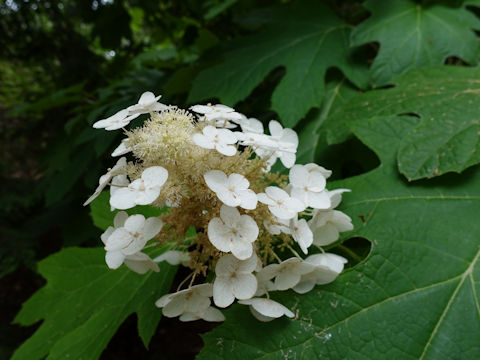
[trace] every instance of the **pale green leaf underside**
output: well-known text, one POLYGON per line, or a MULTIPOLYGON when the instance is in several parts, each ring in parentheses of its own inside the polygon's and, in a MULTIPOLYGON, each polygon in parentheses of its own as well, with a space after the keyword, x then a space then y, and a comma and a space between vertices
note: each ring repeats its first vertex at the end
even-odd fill
POLYGON ((344 108, 325 121, 329 124, 329 142, 339 142, 345 140, 350 132, 346 126, 346 121, 357 123, 367 122, 374 116, 396 116, 404 114, 417 114, 421 120, 400 142, 398 153, 398 166, 401 173, 411 180, 432 177, 449 172, 460 172, 469 167, 480 162, 480 141, 478 135, 480 131, 480 67, 440 67, 417 69, 399 77, 393 81, 395 87, 387 89, 371 91, 356 97, 347 103, 344 108))
POLYGON ((448 56, 456 56, 469 63, 476 63, 480 46, 473 29, 480 30, 480 21, 473 13, 462 7, 447 7, 439 4, 430 6, 423 6, 416 2, 409 0, 386 1, 382 0, 369 0, 363 5, 373 13, 370 18, 363 22, 352 31, 351 37, 352 45, 360 45, 371 42, 380 42, 380 50, 371 67, 373 85, 377 86, 385 84, 395 77, 417 67, 436 65, 441 65, 448 56))
POLYGON ((103 248, 67 248, 39 262, 39 273, 47 279, 47 284, 24 303, 14 322, 24 325, 31 325, 43 319, 44 320, 38 329, 15 353, 12 359, 41 359, 48 355, 47 359, 97 359, 123 321, 132 313, 137 312, 139 334, 146 346, 149 342, 161 317, 161 311, 154 306, 154 302, 169 290, 176 268, 165 264, 160 265, 160 272, 139 275, 123 267, 117 270, 109 270, 105 263, 103 248))
POLYGON ((418 118, 405 116, 400 120, 390 117, 379 117, 354 125, 355 134, 380 157, 382 164, 370 173, 334 184, 352 189, 351 193, 345 195, 343 208, 354 220, 355 228, 353 236, 365 237, 372 242, 372 250, 366 261, 343 274, 333 284, 316 288, 304 296, 291 292, 275 295, 277 299, 297 312, 297 320, 282 319, 264 324, 252 319, 246 307, 236 306, 226 313, 227 321, 204 337, 206 345, 199 358, 204 359, 378 359, 480 359, 480 309, 479 305, 480 283, 480 224, 477 220, 480 209, 480 169, 476 167, 464 173, 413 185, 406 182, 396 171, 395 154, 400 142, 418 123, 418 118))
POLYGON ((278 112, 281 121, 288 127, 292 127, 312 108, 320 105, 325 92, 325 73, 329 67, 338 67, 354 84, 365 85, 365 69, 352 64, 349 59, 350 49, 348 39, 351 30, 326 7, 319 2, 293 2, 286 16, 281 18, 281 22, 273 23, 261 33, 244 38, 232 45, 234 49, 224 54, 222 63, 204 70, 195 80, 189 98, 190 103, 218 97, 222 103, 232 106, 237 102, 247 97, 251 92, 271 71, 280 66, 286 66, 286 73, 272 95, 272 109, 278 112))

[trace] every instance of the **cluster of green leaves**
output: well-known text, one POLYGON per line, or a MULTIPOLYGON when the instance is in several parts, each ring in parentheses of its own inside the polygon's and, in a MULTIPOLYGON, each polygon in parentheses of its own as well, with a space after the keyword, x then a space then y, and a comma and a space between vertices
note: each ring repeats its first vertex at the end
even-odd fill
MULTIPOLYGON (((480 1, 470 0, 453 2, 400 0, 388 2, 382 0, 313 2, 297 0, 286 3, 271 1, 260 10, 255 2, 226 1, 204 2, 118 2, 130 19, 130 31, 117 34, 120 41, 111 40, 105 25, 98 24, 85 36, 96 45, 96 55, 109 46, 118 46, 115 62, 104 67, 106 74, 122 68, 123 76, 94 87, 94 95, 85 96, 85 88, 68 87, 42 101, 55 105, 45 111, 41 100, 23 110, 40 109, 41 114, 75 103, 63 137, 48 160, 49 174, 43 177, 50 187, 41 187, 49 204, 63 201, 75 189, 93 188, 105 157, 119 139, 117 135, 96 132, 87 127, 95 120, 134 102, 141 91, 162 89, 168 100, 181 105, 216 99, 249 115, 258 115, 262 121, 275 115, 286 127, 294 127, 300 135, 298 162, 315 162, 334 169, 337 179, 330 188, 351 188, 340 208, 353 219, 355 229, 335 243, 362 238, 371 242, 371 251, 361 263, 348 269, 333 283, 301 296, 289 291, 274 298, 296 311, 297 317, 259 325, 240 304, 226 311, 226 321, 206 336, 200 359, 275 359, 282 358, 425 359, 480 358, 480 228, 474 217, 480 210, 480 70, 476 66, 480 56, 478 37, 480 1), (160 39, 154 29, 158 22, 163 31, 160 39), (143 48, 138 53, 125 40, 143 48)), ((155 299, 169 290, 174 269, 162 268, 162 272, 141 277, 123 270, 107 271, 99 249, 69 248, 40 262, 39 270, 48 284, 27 302, 15 320, 25 326, 44 318, 44 324, 15 352, 15 357, 63 359, 67 355, 97 359, 115 330, 130 313, 137 312, 141 339, 147 344, 159 319, 159 311, 152 306, 155 299), (102 341, 89 343, 95 337, 102 341), (112 324, 108 331, 102 326, 112 324)), ((108 213, 103 197, 91 208, 95 224, 104 229, 112 220, 101 215, 108 213)))

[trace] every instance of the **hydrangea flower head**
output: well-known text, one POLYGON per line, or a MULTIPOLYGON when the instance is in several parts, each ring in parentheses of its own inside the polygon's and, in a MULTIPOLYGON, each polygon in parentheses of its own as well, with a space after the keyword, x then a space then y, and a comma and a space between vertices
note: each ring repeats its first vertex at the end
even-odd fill
POLYGON ((337 240, 339 233, 353 228, 349 217, 336 209, 346 189, 327 191, 327 180, 332 172, 316 164, 295 165, 298 140, 297 133, 272 119, 268 124, 268 134, 264 133, 264 123, 252 117, 248 117, 225 105, 193 105, 189 111, 162 104, 152 92, 144 92, 135 104, 95 123, 94 127, 108 130, 123 129, 125 136, 111 156, 122 156, 115 166, 100 178, 98 187, 86 203, 90 202, 110 185, 110 209, 129 209, 130 217, 124 210, 117 213, 113 224, 101 236, 106 252, 106 263, 112 270, 124 265, 141 275, 149 271, 158 271, 160 262, 188 267, 190 271, 174 293, 163 295, 156 303, 166 317, 179 317, 181 321, 224 321, 222 310, 236 301, 250 307, 252 314, 261 321, 270 321, 282 316, 293 317, 291 310, 269 298, 271 292, 290 289, 303 294, 316 286, 332 282, 342 271, 346 260, 337 255, 326 253, 321 247, 337 240), (146 218, 135 211, 141 204, 163 209, 160 216, 146 218), (288 175, 270 172, 271 167, 278 158, 289 171, 288 175), (141 114, 150 114, 141 126, 125 130, 130 122, 141 114), (150 258, 150 248, 160 247, 163 251, 159 257, 150 258))

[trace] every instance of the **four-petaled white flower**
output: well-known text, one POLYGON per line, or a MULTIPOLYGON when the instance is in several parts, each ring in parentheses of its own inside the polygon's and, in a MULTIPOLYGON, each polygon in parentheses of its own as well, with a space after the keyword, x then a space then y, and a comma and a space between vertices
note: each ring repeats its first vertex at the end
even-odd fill
POLYGON ((129 110, 123 109, 113 115, 105 119, 100 120, 94 123, 93 127, 98 129, 103 128, 106 130, 116 130, 124 127, 128 125, 131 121, 141 115, 138 114, 129 115, 129 110))
POLYGON ((209 188, 216 193, 217 197, 226 205, 233 207, 239 206, 245 209, 251 210, 256 208, 257 204, 257 196, 253 190, 249 189, 250 183, 242 174, 231 174, 227 177, 225 173, 219 170, 210 170, 203 176, 209 188))
POLYGON ((102 191, 111 180, 117 175, 123 174, 126 172, 126 168, 127 162, 124 156, 117 161, 116 165, 105 174, 100 177, 99 181, 99 185, 91 196, 87 199, 83 205, 85 206, 92 202, 95 198, 99 196, 102 191))
POLYGON ((306 206, 319 209, 328 209, 331 205, 330 198, 325 190, 326 180, 323 173, 315 169, 309 170, 307 166, 301 165, 294 165, 289 172, 289 177, 291 188, 290 192, 291 196, 300 200, 303 201, 306 206))
POLYGON ((281 304, 270 299, 260 298, 253 298, 251 299, 237 301, 241 304, 250 305, 250 310, 254 317, 263 322, 267 322, 283 316, 284 315, 292 319, 295 316, 293 312, 281 304))
POLYGON ((137 104, 128 107, 129 114, 132 115, 139 114, 137 115, 143 114, 162 111, 167 109, 169 107, 166 105, 158 102, 162 95, 156 96, 151 92, 144 92, 140 97, 137 104))
POLYGON ((218 129, 212 126, 208 125, 203 129, 202 134, 197 133, 193 135, 192 139, 195 144, 203 148, 208 149, 216 149, 220 153, 226 156, 232 156, 236 154, 236 147, 231 144, 236 144, 237 139, 233 132, 227 129, 218 129))
POLYGON ((277 290, 286 290, 292 288, 300 282, 302 276, 314 270, 315 265, 308 263, 297 257, 292 257, 278 264, 271 264, 265 267, 259 272, 259 276, 264 280, 275 278, 274 283, 274 288, 277 290))
POLYGON ((156 101, 162 96, 156 96, 150 92, 144 92, 141 96, 137 104, 133 105, 121 110, 109 117, 98 121, 93 124, 93 128, 104 128, 107 130, 116 130, 125 127, 133 120, 142 114, 165 110, 167 106, 156 101))
POLYGON ((237 209, 223 204, 220 211, 220 218, 217 217, 210 220, 208 227, 208 237, 211 243, 219 250, 223 252, 231 252, 237 259, 244 260, 250 258, 253 251, 252 243, 257 239, 259 232, 258 224, 248 215, 241 215, 237 209))
POLYGON ((312 245, 313 241, 313 234, 306 220, 304 219, 293 218, 290 223, 290 228, 291 234, 293 238, 299 245, 303 252, 306 254, 308 253, 308 248, 312 245))
POLYGON ((313 243, 318 246, 326 246, 336 241, 339 237, 339 233, 342 232, 353 230, 353 225, 349 216, 338 210, 315 210, 312 219, 308 223, 313 233, 313 243))
MULTIPOLYGON (((154 217, 147 219, 142 215, 133 215, 129 217, 126 212, 119 212, 114 219, 114 227, 110 227, 102 234, 101 239, 105 245, 106 255, 106 263, 110 268, 115 269, 121 266, 124 262, 128 265, 126 259, 130 264, 141 266, 137 263, 144 263, 148 262, 147 269, 152 268, 159 269, 148 261, 146 255, 140 252, 148 241, 158 234, 163 226, 163 222, 158 218, 154 217)), ((134 272, 135 269, 129 266, 134 272)))
POLYGON ((138 205, 145 205, 150 204, 158 198, 161 188, 168 178, 168 174, 167 170, 160 166, 153 166, 144 170, 140 179, 137 179, 132 182, 126 187, 117 189, 111 196, 110 201, 111 206, 118 209, 128 209, 138 205))
POLYGON ((202 317, 208 310, 211 304, 210 298, 213 293, 213 285, 209 283, 202 284, 193 286, 187 289, 182 290, 175 293, 167 294, 163 296, 155 302, 155 306, 162 308, 163 315, 170 318, 172 317, 176 317, 183 314, 189 314, 191 315, 186 315, 187 321, 190 316, 197 316, 202 317))
POLYGON ((338 255, 329 253, 322 253, 309 256, 304 261, 315 266, 312 272, 302 275, 301 279, 297 285, 292 289, 298 293, 303 294, 313 289, 315 285, 323 285, 334 281, 339 274, 343 271, 344 265, 347 261, 346 259, 338 255))
POLYGON ((257 279, 252 273, 257 266, 257 257, 254 253, 249 259, 243 261, 238 259, 232 255, 228 254, 220 258, 217 263, 215 269, 216 276, 213 287, 213 297, 215 305, 223 308, 232 304, 235 298, 244 300, 253 297, 257 289, 257 279))
POLYGON ((221 104, 217 104, 213 105, 209 104, 207 105, 195 105, 189 108, 194 112, 202 114, 205 116, 205 120, 209 122, 221 120, 229 121, 228 120, 238 123, 243 119, 243 115, 237 112, 232 108, 221 104))
POLYGON ((278 218, 286 220, 294 218, 301 211, 305 210, 305 206, 303 202, 295 198, 290 197, 287 192, 277 187, 270 186, 265 189, 265 193, 260 193, 256 195, 259 201, 267 205, 272 214, 278 218))

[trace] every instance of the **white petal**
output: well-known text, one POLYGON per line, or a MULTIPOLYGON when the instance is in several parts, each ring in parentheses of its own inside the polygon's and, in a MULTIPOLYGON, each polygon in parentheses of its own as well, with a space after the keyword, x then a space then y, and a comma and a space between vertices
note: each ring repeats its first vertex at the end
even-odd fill
POLYGON ((145 224, 145 218, 144 216, 140 214, 136 214, 131 216, 125 221, 124 228, 132 234, 132 235, 136 233, 141 233, 145 224))
POLYGON ((146 188, 145 191, 141 191, 137 192, 137 195, 135 199, 135 203, 139 205, 147 205, 153 203, 158 197, 161 191, 160 187, 155 187, 151 188, 146 188))
POLYGON ((168 302, 163 308, 163 312, 162 310, 163 315, 170 318, 179 316, 180 315, 185 311, 186 302, 184 297, 182 296, 177 296, 172 298, 170 302, 168 302))
POLYGON ((236 153, 236 147, 231 145, 217 144, 215 147, 216 150, 220 153, 226 156, 234 156, 236 153))
POLYGON ((149 217, 145 222, 143 228, 142 235, 147 241, 151 239, 157 235, 160 231, 161 230, 163 225, 163 221, 160 218, 156 217, 149 217))
POLYGON ((242 274, 232 279, 233 287, 233 291, 236 298, 243 300, 252 298, 257 290, 257 281, 256 277, 252 274, 242 274))
POLYGON ((212 140, 201 134, 194 134, 192 137, 193 142, 197 145, 203 148, 208 149, 214 149, 215 146, 212 140))
POLYGON ((278 290, 286 290, 291 288, 295 286, 300 280, 301 276, 288 270, 284 271, 283 271, 276 276, 274 284, 278 290))
POLYGON ((121 266, 124 260, 125 256, 126 255, 123 255, 121 251, 117 250, 118 251, 107 251, 105 257, 106 262, 109 268, 112 269, 116 269, 121 266))
POLYGON ((223 252, 230 252, 230 239, 227 235, 231 230, 227 227, 226 227, 220 218, 214 218, 209 221, 207 233, 209 240, 217 249, 223 252))
POLYGON ((257 204, 258 201, 257 196, 253 190, 249 189, 247 189, 239 193, 240 197, 240 206, 245 209, 252 210, 256 208, 257 204))
POLYGON ((146 187, 161 187, 166 181, 168 177, 168 171, 164 168, 160 166, 153 166, 148 168, 143 171, 141 177, 144 181, 146 187))
POLYGON ((307 186, 307 181, 309 177, 309 173, 307 169, 302 165, 295 165, 290 169, 289 176, 289 182, 295 187, 299 188, 303 188, 307 186))
POLYGON ((143 253, 139 252, 132 255, 127 255, 124 261, 125 265, 133 271, 140 274, 144 274, 151 270, 156 272, 160 271, 158 265, 147 255, 143 253))
POLYGON ((138 100, 138 104, 143 105, 148 105, 156 101, 155 95, 151 92, 148 91, 143 93, 142 94, 138 100))
POLYGON ((269 122, 269 126, 270 134, 274 137, 281 137, 283 133, 283 128, 281 124, 277 121, 276 120, 272 120, 269 122))
POLYGON ((292 236, 299 245, 303 252, 306 254, 308 253, 308 248, 312 245, 313 241, 313 234, 307 223, 305 219, 301 219, 298 221, 293 220, 294 231, 292 231, 292 236))
POLYGON ((259 232, 259 230, 258 226, 254 220, 248 215, 241 215, 240 219, 238 221, 239 229, 238 229, 242 238, 243 239, 248 242, 252 242, 256 240, 258 236, 259 232))
POLYGON ((286 200, 290 198, 290 197, 287 192, 280 188, 275 186, 270 186, 265 189, 265 192, 269 198, 276 200, 286 200))
POLYGON ((227 226, 235 224, 240 220, 241 216, 238 210, 234 207, 227 206, 223 204, 220 210, 220 216, 221 218, 227 226))
POLYGON ((337 190, 329 191, 328 192, 329 196, 331 200, 331 208, 333 209, 337 207, 340 203, 342 199, 342 194, 345 192, 349 192, 352 190, 348 189, 335 189, 337 190))
POLYGON ((231 282, 221 277, 216 277, 213 287, 213 297, 215 305, 223 308, 228 306, 233 303, 235 298, 233 292, 233 287, 231 282))
POLYGON ((281 152, 279 155, 279 157, 282 163, 286 168, 290 168, 291 167, 295 164, 296 158, 296 157, 295 153, 285 152, 281 152))
POLYGON ((308 203, 307 205, 313 208, 318 209, 329 209, 331 205, 330 197, 328 195, 326 191, 316 193, 314 192, 309 192, 308 195, 308 203))
POLYGON ((318 246, 325 246, 330 244, 336 241, 339 237, 339 233, 337 229, 333 224, 329 223, 328 223, 323 226, 319 228, 313 228, 312 230, 314 237, 314 244, 318 246))
POLYGON ((137 196, 137 192, 129 188, 120 188, 112 194, 109 201, 111 206, 117 209, 125 210, 133 207, 136 205, 135 200, 137 196))
POLYGON ((94 128, 105 128, 124 119, 128 116, 128 110, 124 109, 119 111, 113 115, 105 119, 97 121, 93 125, 94 128))
POLYGON ((129 138, 122 140, 118 147, 112 152, 111 156, 114 157, 122 155, 132 151, 132 149, 128 146, 129 142, 129 138))
POLYGON ((260 193, 256 195, 258 196, 257 197, 258 201, 267 205, 274 205, 276 204, 275 201, 266 194, 264 193, 260 193))
POLYGON ((218 170, 211 170, 204 174, 204 178, 207 185, 211 190, 217 193, 226 189, 227 178, 226 174, 222 171, 218 170))
POLYGON ((220 310, 213 307, 209 307, 206 311, 202 316, 201 318, 206 321, 213 322, 220 322, 225 320, 225 318, 223 314, 222 314, 220 310))
POLYGON ((324 190, 325 189, 326 181, 325 177, 319 172, 310 172, 308 178, 308 188, 310 191, 319 192, 324 190))
POLYGON ((230 245, 230 249, 232 253, 237 259, 241 260, 245 260, 251 257, 253 251, 252 244, 250 243, 245 242, 241 241, 232 241, 230 245))
POLYGON ((114 230, 107 240, 107 242, 105 245, 105 250, 110 251, 115 251, 120 250, 129 245, 133 240, 132 234, 129 232, 124 228, 119 228, 114 230))
POLYGON ((102 232, 101 239, 104 245, 106 245, 107 241, 111 234, 114 232, 115 228, 110 226, 109 226, 103 234, 102 232))

